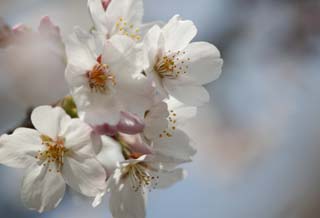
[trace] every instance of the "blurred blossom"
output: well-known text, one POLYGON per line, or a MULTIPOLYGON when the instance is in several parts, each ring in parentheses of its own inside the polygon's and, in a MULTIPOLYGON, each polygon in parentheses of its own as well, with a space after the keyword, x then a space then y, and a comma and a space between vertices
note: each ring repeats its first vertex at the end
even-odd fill
POLYGON ((0 17, 0 48, 3 48, 9 45, 11 40, 12 40, 12 32, 11 28, 7 25, 3 19, 3 18, 0 17))
POLYGON ((34 31, 30 28, 23 24, 14 27, 13 32, 12 43, 8 48, 1 50, 1 71, 11 81, 11 89, 7 91, 15 96, 20 103, 26 107, 36 106, 42 104, 53 104, 67 94, 67 88, 64 79, 64 71, 66 62, 65 57, 64 45, 60 36, 59 28, 52 23, 49 17, 45 17, 40 21, 40 25, 38 31, 34 31))

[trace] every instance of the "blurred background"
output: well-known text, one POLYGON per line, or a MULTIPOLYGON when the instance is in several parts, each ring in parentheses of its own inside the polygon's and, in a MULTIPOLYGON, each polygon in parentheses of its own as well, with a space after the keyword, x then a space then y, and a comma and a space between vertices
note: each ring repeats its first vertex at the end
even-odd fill
MULTIPOLYGON (((216 45, 221 51, 225 63, 222 76, 215 82, 207 86, 212 98, 211 103, 199 109, 199 115, 184 127, 196 142, 198 153, 194 162, 185 166, 190 173, 187 179, 171 188, 161 191, 152 192, 148 207, 148 218, 172 217, 199 218, 320 218, 320 103, 320 0, 202 0, 193 1, 177 0, 145 0, 145 21, 160 20, 166 21, 173 15, 178 13, 185 18, 193 20, 199 29, 196 41, 208 41, 216 45)), ((0 49, 0 129, 3 133, 23 120, 27 109, 34 104, 50 104, 66 93, 67 89, 63 81, 63 64, 53 51, 47 53, 47 44, 36 40, 14 49, 0 49)), ((0 0, 0 15, 11 26, 23 22, 37 31, 41 16, 49 15, 55 24, 59 25, 63 36, 69 35, 74 24, 89 29, 91 24, 86 5, 86 0, 0 0)), ((0 166, 0 217, 13 218, 92 218, 109 217, 106 199, 98 209, 92 209, 88 201, 73 193, 69 193, 60 206, 55 210, 41 215, 25 210, 19 198, 20 184, 23 172, 0 166)))

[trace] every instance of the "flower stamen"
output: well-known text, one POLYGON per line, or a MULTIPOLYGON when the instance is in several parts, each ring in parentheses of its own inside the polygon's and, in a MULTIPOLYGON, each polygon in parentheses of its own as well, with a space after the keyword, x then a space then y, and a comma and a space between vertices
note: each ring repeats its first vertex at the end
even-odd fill
MULTIPOLYGON (((42 144, 46 146, 46 150, 44 151, 38 151, 38 152, 35 158, 41 160, 44 166, 50 165, 48 164, 53 163, 56 165, 57 170, 58 174, 61 170, 64 164, 63 159, 66 152, 69 150, 64 147, 65 139, 61 137, 57 137, 57 138, 58 139, 54 140, 48 136, 44 135, 41 135, 40 137, 42 141, 42 144)), ((53 170, 49 168, 49 173, 53 170)))
MULTIPOLYGON (((185 52, 179 52, 181 51, 175 52, 173 53, 169 50, 165 56, 160 57, 154 67, 154 70, 159 74, 160 78, 164 78, 175 79, 181 74, 185 74, 187 73, 188 65, 186 65, 186 60, 181 60, 181 54, 185 55, 185 52)), ((186 59, 189 61, 190 59, 191 58, 186 59)))
POLYGON ((88 80, 89 86, 92 91, 98 92, 104 94, 109 88, 107 83, 110 81, 113 86, 116 85, 115 75, 111 73, 110 73, 108 65, 104 64, 101 63, 101 56, 99 56, 97 60, 98 62, 93 68, 91 71, 87 71, 86 76, 88 80))
POLYGON ((139 162, 141 163, 130 164, 123 168, 123 177, 129 177, 130 180, 134 191, 137 192, 142 188, 148 188, 150 192, 152 190, 150 189, 155 189, 158 184, 159 178, 159 176, 153 176, 147 164, 143 163, 139 162))
POLYGON ((122 34, 127 36, 137 41, 141 40, 141 37, 139 33, 140 33, 140 29, 135 27, 133 24, 128 24, 130 23, 126 22, 121 16, 118 21, 116 23, 116 27, 118 31, 122 34))

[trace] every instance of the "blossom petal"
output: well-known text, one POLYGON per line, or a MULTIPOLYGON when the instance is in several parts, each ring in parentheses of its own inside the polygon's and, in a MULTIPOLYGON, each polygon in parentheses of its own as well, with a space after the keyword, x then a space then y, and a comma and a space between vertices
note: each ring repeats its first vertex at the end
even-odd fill
POLYGON ((87 196, 94 197, 98 195, 105 190, 105 186, 106 175, 105 171, 101 165, 96 159, 92 158, 83 158, 79 156, 75 153, 72 153, 64 160, 64 164, 62 170, 62 174, 67 184, 75 190, 87 196))
POLYGON ((122 152, 121 147, 118 142, 113 139, 110 137, 105 136, 101 136, 102 146, 102 147, 99 153, 97 154, 97 158, 106 170, 109 175, 113 174, 112 173, 117 167, 120 162, 124 161, 124 158, 122 152))
POLYGON ((69 116, 68 118, 63 120, 61 124, 61 129, 59 133, 59 135, 64 137, 65 141, 65 148, 70 149, 75 152, 76 151, 85 154, 89 156, 94 156, 94 153, 92 145, 91 138, 92 128, 81 120, 79 119, 71 119, 69 116))
POLYGON ((96 56, 97 56, 94 52, 93 47, 92 47, 95 41, 89 34, 77 27, 76 27, 73 32, 68 39, 66 43, 66 51, 68 59, 68 64, 71 64, 78 67, 80 69, 81 69, 79 73, 81 73, 85 74, 86 70, 90 70, 96 63, 96 56))
POLYGON ((138 60, 142 54, 136 46, 134 41, 128 37, 119 35, 114 36, 106 42, 102 58, 103 63, 105 63, 109 65, 111 72, 115 73, 117 84, 118 81, 123 82, 123 81, 132 82, 132 76, 137 73, 140 73, 142 62, 138 60))
POLYGON ((188 71, 187 75, 193 78, 197 83, 202 84, 206 84, 211 82, 215 80, 220 76, 222 68, 223 61, 220 57, 220 53, 218 49, 213 45, 209 43, 205 42, 195 42, 190 44, 189 44, 185 50, 185 54, 182 60, 185 59, 185 62, 188 63, 188 71), (191 58, 188 61, 187 58, 191 58))
POLYGON ((176 121, 176 125, 180 127, 187 123, 190 119, 196 116, 197 112, 197 107, 193 106, 187 106, 181 102, 176 99, 172 97, 170 99, 166 100, 166 102, 168 105, 169 110, 174 112, 176 115, 175 119, 176 121))
POLYGON ((155 187, 159 189, 167 188, 182 180, 186 177, 186 171, 180 168, 169 171, 161 170, 152 172, 152 175, 155 177, 160 178, 155 182, 157 183, 155 187))
POLYGON ((163 27, 162 31, 164 36, 165 42, 165 46, 166 50, 177 51, 185 48, 191 41, 195 36, 197 34, 197 30, 195 26, 192 21, 186 20, 182 20, 180 16, 176 15, 163 27))
POLYGON ((164 159, 166 162, 170 162, 170 160, 174 163, 182 163, 191 161, 193 156, 195 155, 196 151, 191 145, 191 141, 187 134, 182 131, 178 129, 173 132, 171 137, 167 137, 165 136, 160 138, 160 137, 154 140, 154 146, 153 148, 155 153, 161 156, 161 155, 165 157, 164 159))
POLYGON ((12 135, 5 135, 1 136, 0 143, 0 163, 4 164, 11 167, 19 168, 23 168, 28 167, 32 163, 36 161, 35 157, 39 149, 41 151, 43 147, 41 139, 39 134, 36 130, 24 128, 17 128, 12 135))
POLYGON ((102 99, 101 98, 102 102, 98 102, 95 100, 91 99, 90 106, 86 108, 82 109, 79 110, 79 117, 86 122, 94 126, 98 125, 102 125, 106 123, 110 125, 115 125, 119 122, 120 118, 120 111, 121 109, 118 101, 117 103, 115 99, 108 100, 106 99, 102 99), (105 100, 104 102, 102 101, 105 100))
POLYGON ((141 24, 144 11, 143 6, 143 0, 113 0, 109 5, 106 11, 106 15, 108 24, 109 29, 110 28, 114 27, 121 17, 129 25, 134 24, 132 25, 137 25, 141 24))
POLYGON ((113 217, 122 218, 146 218, 146 196, 143 192, 143 189, 138 189, 140 190, 136 191, 132 188, 131 180, 127 178, 128 179, 121 180, 122 176, 119 169, 117 169, 114 175, 109 179, 108 184, 108 190, 110 190, 110 195, 109 206, 113 217))
POLYGON ((149 71, 152 69, 155 64, 157 57, 160 44, 159 45, 161 34, 161 30, 159 26, 156 25, 152 27, 146 34, 143 41, 144 50, 146 57, 145 56, 146 60, 148 66, 144 66, 147 68, 147 67, 151 68, 149 71))
POLYGON ((107 34, 108 32, 106 25, 107 18, 106 17, 105 11, 103 7, 103 4, 101 0, 88 0, 88 5, 91 17, 96 29, 101 32, 103 32, 107 34))
POLYGON ((31 116, 31 120, 34 126, 40 133, 48 136, 54 139, 58 136, 60 129, 60 124, 62 120, 68 118, 68 116, 62 108, 58 107, 52 108, 54 107, 48 106, 40 106, 36 108, 32 112, 31 116))
POLYGON ((61 201, 64 195, 65 189, 65 184, 63 179, 60 173, 53 172, 49 172, 47 166, 41 166, 34 164, 29 167, 23 180, 22 184, 22 188, 21 195, 23 203, 30 209, 36 210, 40 213, 46 211, 56 208, 61 201))
POLYGON ((151 140, 155 137, 158 137, 160 133, 168 127, 168 121, 167 119, 169 115, 168 108, 167 104, 163 102, 160 103, 150 108, 146 114, 145 119, 145 125, 144 134, 147 138, 151 140))
POLYGON ((205 88, 191 81, 187 80, 183 80, 163 79, 163 83, 169 94, 171 95, 178 100, 187 105, 196 106, 200 106, 208 102, 209 102, 210 98, 209 94, 205 88))

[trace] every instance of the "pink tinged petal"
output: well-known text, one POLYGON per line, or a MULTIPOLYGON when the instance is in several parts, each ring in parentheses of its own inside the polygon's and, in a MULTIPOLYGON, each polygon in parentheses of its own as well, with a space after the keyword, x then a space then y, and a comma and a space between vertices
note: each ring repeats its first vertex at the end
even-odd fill
POLYGON ((182 131, 178 129, 173 132, 173 133, 171 137, 162 137, 154 140, 154 145, 153 149, 155 154, 164 157, 165 162, 170 162, 178 164, 191 161, 193 156, 196 154, 196 150, 191 146, 191 141, 187 134, 182 131))
POLYGON ((107 188, 110 192, 110 197, 109 204, 110 210, 113 216, 117 218, 146 218, 146 195, 142 188, 137 191, 131 187, 133 186, 132 181, 129 177, 122 179, 121 180, 122 174, 120 173, 120 169, 117 169, 115 173, 108 181, 108 186, 107 188))
POLYGON ((26 33, 30 32, 30 28, 24 24, 19 24, 15 25, 12 29, 12 30, 15 36, 21 36, 26 33))
POLYGON ((53 172, 49 172, 48 168, 45 166, 34 164, 29 167, 24 178, 22 183, 21 196, 23 202, 28 209, 36 210, 41 213, 45 211, 51 210, 57 207, 63 198, 65 190, 65 183, 60 173, 53 172))
POLYGON ((104 10, 107 10, 108 7, 111 2, 111 0, 102 0, 102 3, 104 10))
POLYGON ((178 100, 187 105, 194 106, 200 106, 210 101, 210 97, 209 94, 205 88, 192 81, 188 80, 185 79, 187 78, 183 78, 183 80, 163 79, 163 83, 169 94, 178 100))
POLYGON ((45 35, 54 37, 59 38, 60 38, 60 28, 52 23, 52 22, 49 16, 44 16, 40 21, 39 29, 38 27, 40 33, 45 35))
POLYGON ((61 123, 63 119, 67 119, 69 117, 68 116, 62 108, 58 107, 52 108, 54 107, 48 106, 40 106, 36 108, 32 112, 31 116, 31 120, 34 126, 40 133, 50 137, 55 140, 58 135, 59 137, 60 127, 60 123, 61 123))
POLYGON ((111 175, 113 172, 117 167, 120 162, 124 161, 124 158, 122 152, 121 145, 116 141, 110 137, 105 136, 101 136, 101 141, 102 145, 101 149, 97 155, 97 158, 106 170, 108 175, 111 175))
POLYGON ((39 133, 35 129, 19 128, 14 131, 13 135, 2 135, 0 139, 0 163, 11 167, 20 168, 24 168, 28 167, 32 163, 37 161, 35 157, 38 151, 43 149, 42 141, 41 141, 39 133))
POLYGON ((175 15, 163 28, 162 30, 165 41, 165 46, 166 50, 177 51, 185 48, 197 34, 197 30, 193 22, 188 20, 182 20, 180 16, 179 15, 175 15))
POLYGON ((142 120, 137 116, 131 113, 125 112, 121 112, 121 117, 120 121, 117 125, 117 130, 120 132, 128 134, 137 134, 142 132, 145 126, 142 120))
POLYGON ((185 59, 185 61, 188 65, 187 76, 189 76, 193 79, 199 84, 206 84, 211 82, 215 80, 220 76, 222 70, 223 60, 219 57, 221 57, 219 50, 213 45, 209 43, 205 42, 195 42, 188 45, 184 52, 186 54, 179 58, 183 59, 181 60, 185 59))
POLYGON ((90 197, 95 197, 103 192, 104 192, 105 188, 106 174, 104 169, 101 165, 96 159, 92 158, 83 158, 75 153, 71 153, 64 161, 64 164, 62 170, 62 174, 67 184, 73 189, 78 192, 90 197))

